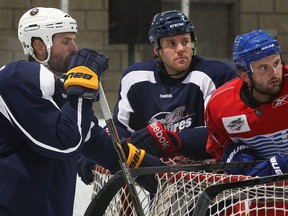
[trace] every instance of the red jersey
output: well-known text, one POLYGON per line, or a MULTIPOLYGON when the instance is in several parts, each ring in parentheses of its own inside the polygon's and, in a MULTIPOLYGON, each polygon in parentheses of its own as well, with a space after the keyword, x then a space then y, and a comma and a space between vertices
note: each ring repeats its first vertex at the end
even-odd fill
POLYGON ((208 103, 205 114, 205 119, 209 132, 207 144, 207 151, 214 156, 221 159, 224 151, 231 142, 237 143, 241 142, 245 143, 257 152, 258 156, 264 159, 268 159, 275 155, 279 154, 282 155, 287 154, 288 148, 288 66, 283 66, 283 85, 281 90, 277 97, 272 102, 264 104, 256 108, 252 108, 246 105, 240 98, 240 92, 243 85, 243 82, 239 77, 225 84, 216 90, 212 95, 208 103))

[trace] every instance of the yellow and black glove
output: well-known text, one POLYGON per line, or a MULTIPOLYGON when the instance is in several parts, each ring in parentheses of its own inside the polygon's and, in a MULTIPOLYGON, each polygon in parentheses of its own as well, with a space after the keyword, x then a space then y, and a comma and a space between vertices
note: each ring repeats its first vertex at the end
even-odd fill
MULTIPOLYGON (((148 167, 161 166, 165 166, 165 165, 159 158, 152 155, 146 152, 142 149, 140 149, 135 146, 131 143, 128 143, 124 140, 122 140, 121 145, 125 154, 126 158, 127 164, 129 168, 148 167)), ((137 183, 142 186, 148 191, 151 193, 155 193, 157 190, 157 182, 154 175, 144 175, 142 176, 138 176, 136 180, 137 183)))
POLYGON ((72 57, 69 63, 68 71, 65 77, 64 87, 67 92, 67 98, 68 100, 72 98, 78 97, 82 97, 89 100, 98 101, 99 99, 98 87, 99 83, 99 79, 101 75, 109 66, 109 58, 99 52, 86 48, 84 48, 75 53, 72 57))
POLYGON ((138 168, 141 164, 144 158, 145 154, 145 150, 137 148, 132 144, 131 143, 127 143, 127 145, 129 149, 127 157, 127 164, 129 168, 138 168))

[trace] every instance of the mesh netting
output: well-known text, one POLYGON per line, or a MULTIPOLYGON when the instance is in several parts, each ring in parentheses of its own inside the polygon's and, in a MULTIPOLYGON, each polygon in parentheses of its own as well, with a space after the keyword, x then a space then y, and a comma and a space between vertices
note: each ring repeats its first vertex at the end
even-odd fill
MULTIPOLYGON (((157 173, 155 176, 158 182, 157 193, 153 196, 137 184, 136 188, 145 215, 162 216, 176 216, 191 215, 198 199, 204 189, 209 186, 217 184, 244 180, 252 177, 237 175, 228 175, 222 170, 217 170, 210 172, 189 172, 181 171, 174 173, 157 173)), ((288 188, 286 182, 276 182, 271 184, 264 184, 241 188, 231 189, 226 190, 217 195, 208 208, 206 215, 214 216, 218 215, 257 216, 270 215, 281 216, 283 215, 288 216, 288 188)), ((128 191, 126 187, 122 187, 113 198, 106 210, 105 215, 114 215, 129 216, 136 215, 128 191)), ((96 166, 95 173, 95 178, 93 196, 96 196, 101 189, 109 180, 112 176, 108 171, 100 166, 96 166)), ((194 164, 197 162, 184 158, 178 157, 164 161, 169 165, 194 164)))

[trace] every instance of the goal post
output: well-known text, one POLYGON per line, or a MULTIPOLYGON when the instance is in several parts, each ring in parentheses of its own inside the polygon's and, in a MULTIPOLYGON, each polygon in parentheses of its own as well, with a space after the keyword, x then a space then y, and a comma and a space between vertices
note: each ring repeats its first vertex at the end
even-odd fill
MULTIPOLYGON (((192 161, 186 158, 178 158, 171 160, 165 162, 174 167, 173 172, 167 172, 168 168, 162 169, 166 172, 158 172, 154 175, 158 182, 157 193, 153 196, 140 186, 136 186, 137 191, 140 202, 145 215, 158 216, 168 216, 192 215, 200 196, 203 194, 203 191, 211 186, 216 187, 231 182, 235 183, 253 179, 252 177, 239 175, 229 175, 222 169, 194 171, 187 171, 187 165, 194 167, 199 166, 199 162, 192 161), (185 167, 186 171, 181 171, 179 164, 185 167)), ((219 192, 216 196, 212 198, 204 211, 203 215, 216 216, 216 215, 225 216, 229 215, 240 216, 268 215, 269 216, 288 216, 288 185, 284 178, 274 182, 256 181, 252 184, 244 187, 237 187, 229 188, 219 192)), ((118 173, 113 176, 106 170, 100 166, 96 166, 93 196, 92 200, 86 211, 85 216, 108 215, 118 216, 116 215, 131 216, 136 215, 135 210, 129 198, 129 194, 125 188, 125 182, 121 173, 118 173)), ((202 166, 211 162, 201 162, 202 166)), ((141 167, 136 173, 141 175, 141 167)), ((143 169, 144 176, 147 170, 143 169)))

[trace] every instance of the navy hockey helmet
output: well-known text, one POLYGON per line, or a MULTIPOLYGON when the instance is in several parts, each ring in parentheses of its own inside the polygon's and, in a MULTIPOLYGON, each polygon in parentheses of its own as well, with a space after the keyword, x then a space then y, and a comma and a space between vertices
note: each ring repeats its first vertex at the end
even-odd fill
POLYGON ((245 34, 240 35, 235 38, 233 52, 233 61, 237 69, 238 68, 242 68, 250 75, 252 74, 251 63, 255 61, 272 55, 278 53, 280 54, 280 46, 278 41, 265 32, 261 30, 255 30, 245 34))
POLYGON ((189 20, 185 14, 179 11, 175 10, 170 10, 172 11, 168 11, 156 14, 153 19, 150 27, 149 34, 149 39, 152 44, 153 44, 158 48, 160 48, 160 39, 166 37, 187 33, 190 33, 192 41, 195 43, 195 37, 193 29, 194 27, 191 21, 192 20, 189 20))

